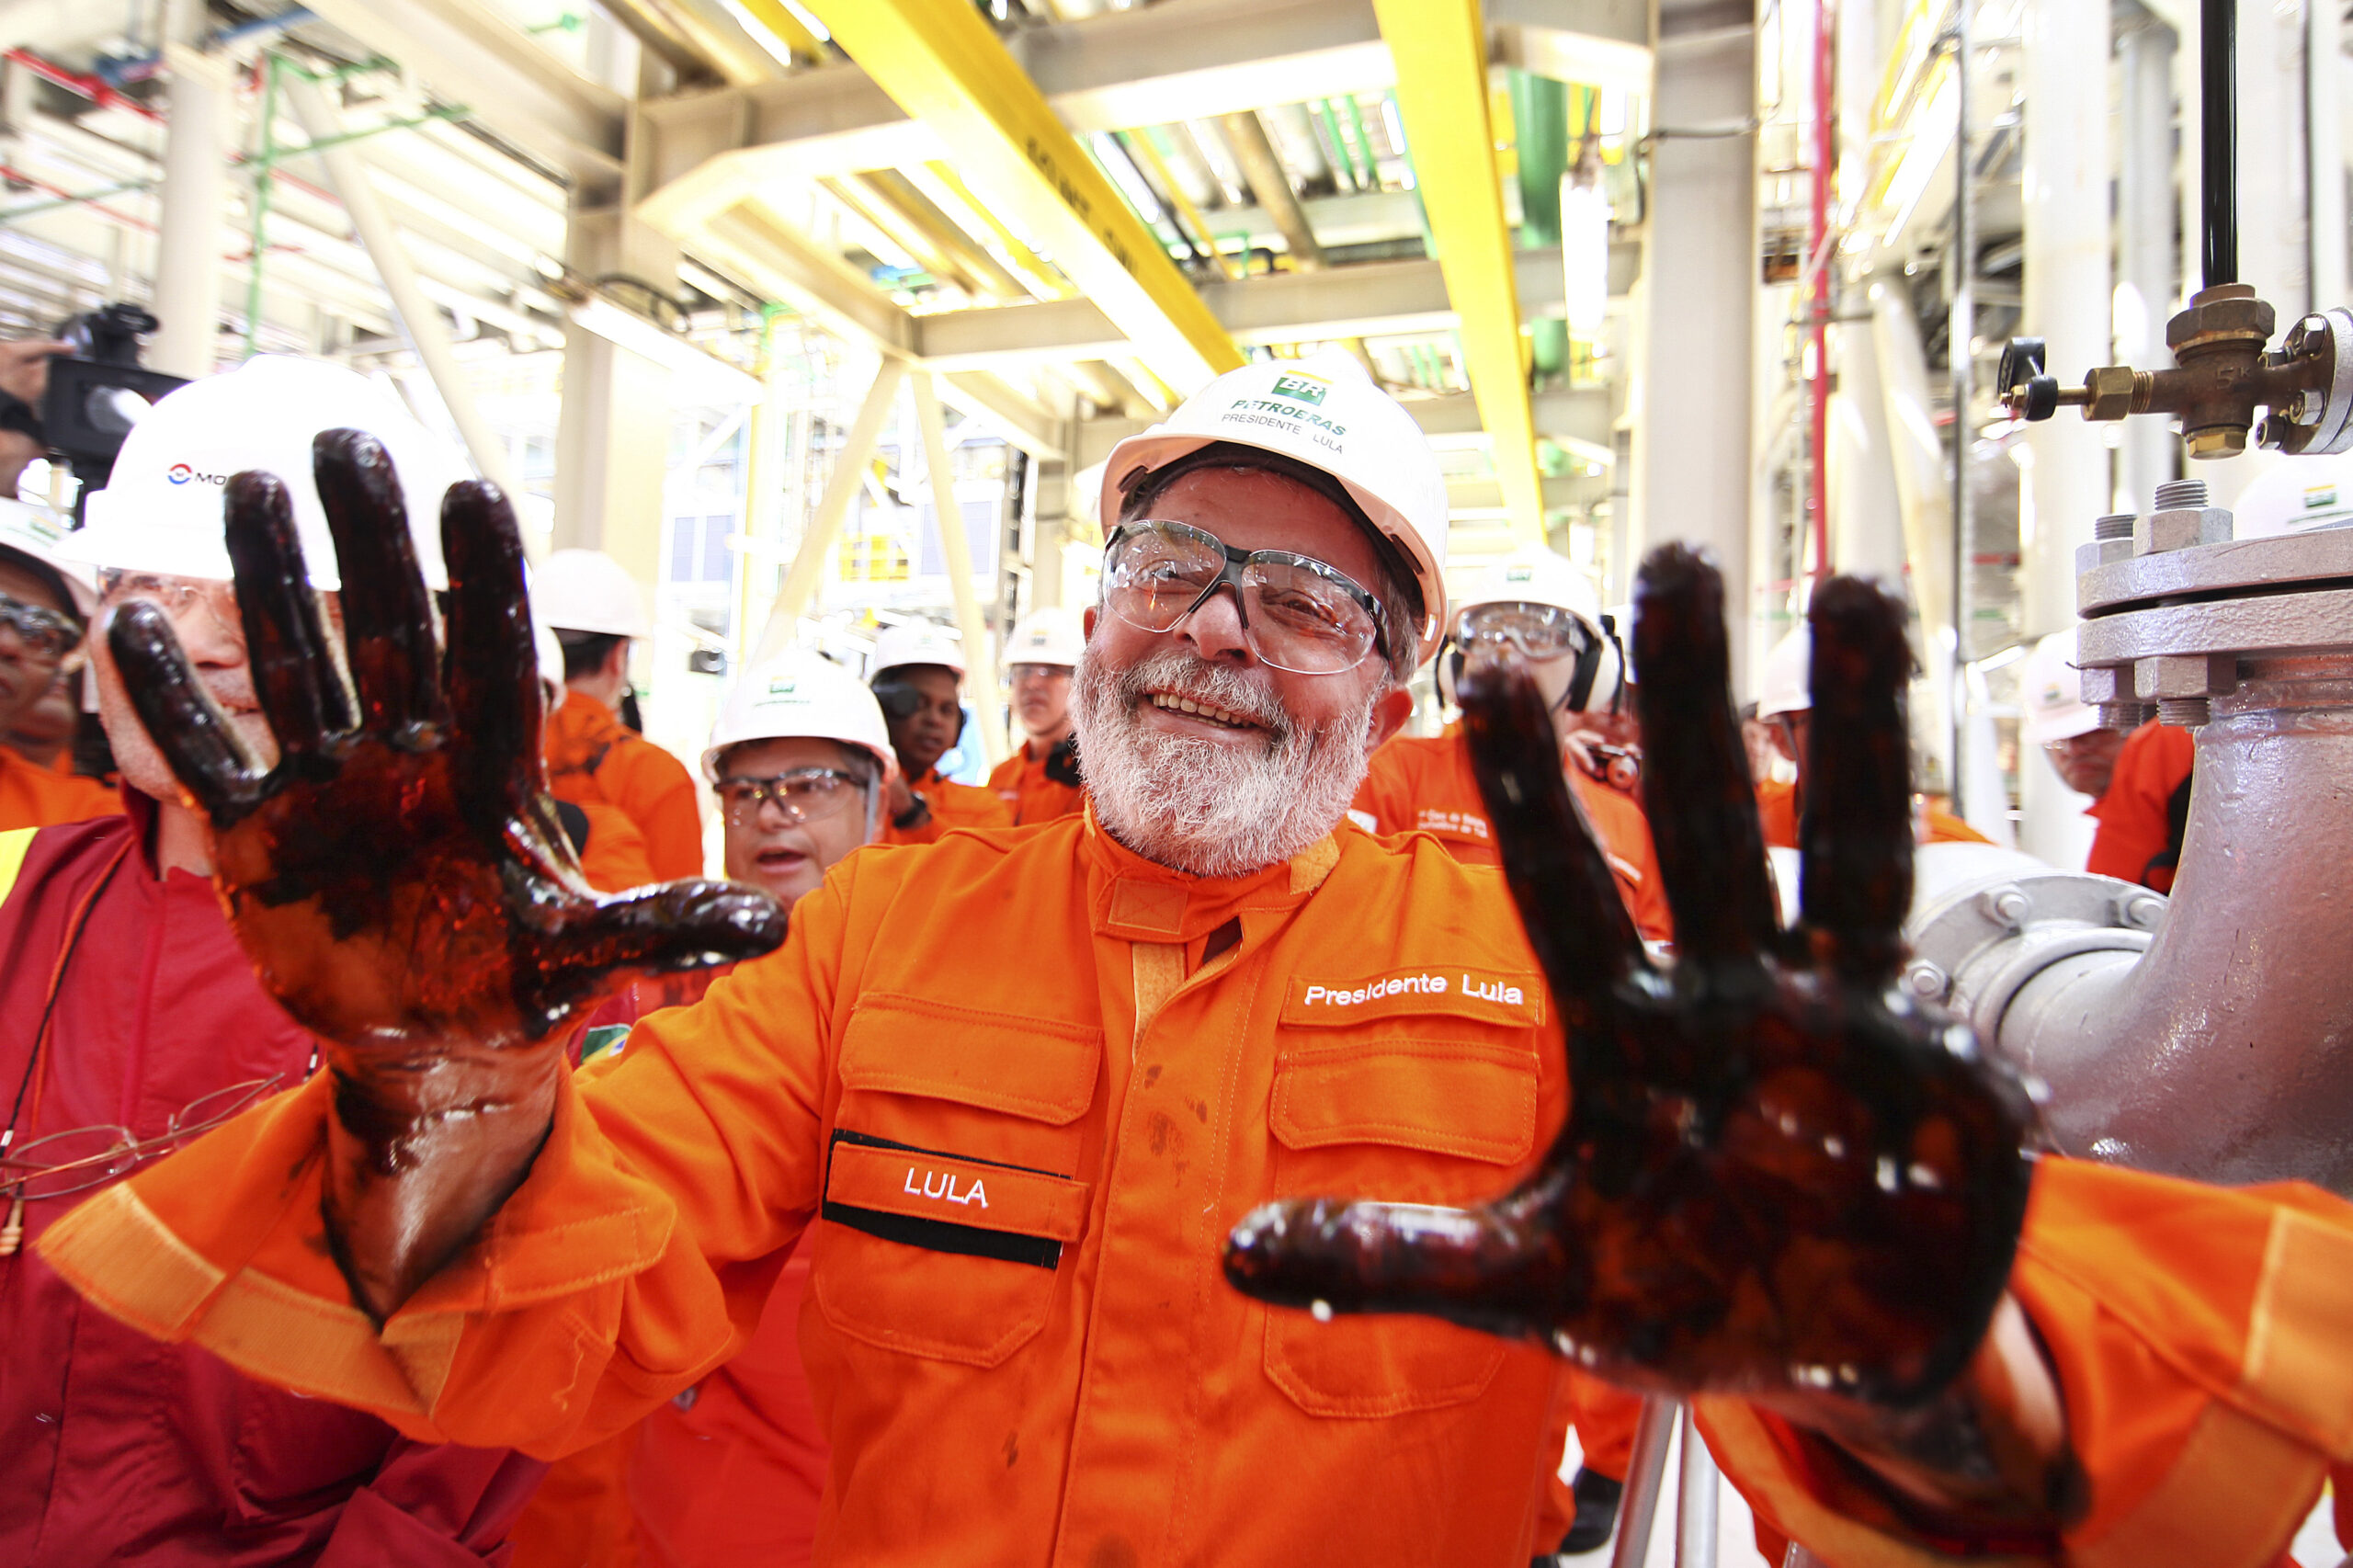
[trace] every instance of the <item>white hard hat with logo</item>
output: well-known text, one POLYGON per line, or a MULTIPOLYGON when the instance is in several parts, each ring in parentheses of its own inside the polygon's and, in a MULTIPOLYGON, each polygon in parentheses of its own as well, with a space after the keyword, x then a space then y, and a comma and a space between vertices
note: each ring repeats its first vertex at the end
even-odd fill
POLYGON ((1005 650, 1004 662, 1008 668, 1025 664, 1074 667, 1078 662, 1085 643, 1082 618, 1078 611, 1060 607, 1035 609, 1017 622, 1005 650))
POLYGON ((2313 457, 2301 456, 2282 458, 2250 483, 2234 504, 2234 538, 2246 540, 2353 525, 2353 454, 2313 457))
POLYGON ((1531 603, 1565 609, 1598 632, 1601 614, 1598 595, 1589 576, 1560 553, 1540 546, 1526 546, 1506 554, 1482 572, 1457 603, 1457 613, 1490 603, 1531 603))
POLYGON ((811 649, 791 649, 746 674, 729 693, 701 760, 706 778, 716 783, 722 754, 735 745, 756 740, 809 738, 830 740, 869 752, 886 778, 896 765, 882 711, 871 691, 847 671, 811 649))
POLYGON ((531 576, 530 595, 535 613, 555 631, 645 639, 653 634, 638 585, 617 561, 600 551, 568 549, 552 552, 531 576))
POLYGON ((36 574, 54 580, 62 589, 71 608, 86 623, 96 612, 95 572, 86 563, 63 558, 59 552, 69 532, 65 521, 48 507, 17 500, 0 499, 0 560, 13 554, 36 574))
POLYGON ((429 587, 447 587, 438 528, 441 500, 449 486, 472 476, 454 448, 422 426, 391 391, 368 377, 341 366, 288 356, 258 356, 224 373, 189 382, 159 400, 126 436, 105 487, 88 494, 84 525, 61 545, 63 554, 93 566, 219 581, 233 575, 225 543, 222 490, 231 475, 254 469, 272 473, 285 484, 313 585, 328 590, 340 585, 335 553, 313 480, 313 437, 327 430, 356 427, 382 443, 402 485, 415 551, 429 587))
POLYGON ((911 621, 884 627, 877 640, 870 676, 877 678, 887 670, 908 665, 930 665, 952 669, 961 680, 968 669, 957 631, 928 621, 911 621))
POLYGON ((1802 621, 1770 650, 1760 675, 1756 716, 1762 719, 1811 710, 1810 676, 1811 627, 1802 621))
POLYGON ((1267 359, 1224 373, 1182 403, 1165 421, 1117 444, 1107 461, 1100 494, 1100 515, 1108 528, 1120 517, 1122 498, 1143 475, 1203 447, 1222 441, 1256 448, 1323 471, 1336 480, 1402 556, 1419 585, 1426 623, 1411 629, 1417 641, 1417 661, 1435 652, 1448 608, 1443 575, 1448 541, 1449 507, 1443 474, 1426 437, 1406 409, 1375 385, 1352 355, 1328 347, 1302 359, 1267 359))
POLYGON ((2051 633, 2038 642, 2021 671, 2020 698, 2029 744, 2048 744, 2090 733, 2101 725, 2097 710, 2082 700, 2080 674, 2072 662, 2076 647, 2074 631, 2051 633))

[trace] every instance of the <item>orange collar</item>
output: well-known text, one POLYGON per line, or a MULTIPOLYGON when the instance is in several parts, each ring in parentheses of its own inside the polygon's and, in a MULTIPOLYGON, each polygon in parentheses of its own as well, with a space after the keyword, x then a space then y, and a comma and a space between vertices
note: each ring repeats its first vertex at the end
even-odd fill
POLYGON ((1329 834, 1290 860, 1236 879, 1199 878, 1153 862, 1118 843, 1099 824, 1091 800, 1084 809, 1084 849, 1088 881, 1091 924, 1097 933, 1129 941, 1188 943, 1202 937, 1245 911, 1289 910, 1304 903, 1322 884, 1340 858, 1337 840, 1329 834))

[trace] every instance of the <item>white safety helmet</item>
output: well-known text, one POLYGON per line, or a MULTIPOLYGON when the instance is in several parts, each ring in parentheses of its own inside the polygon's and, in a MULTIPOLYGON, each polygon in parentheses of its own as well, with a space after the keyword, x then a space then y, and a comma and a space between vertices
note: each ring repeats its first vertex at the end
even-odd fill
POLYGON ((961 681, 968 669, 957 631, 926 621, 912 621, 887 626, 878 636, 870 676, 878 677, 887 670, 906 665, 940 665, 953 670, 961 681))
MULTIPOLYGON (((1464 615, 1487 605, 1527 604, 1563 610, 1581 622, 1589 640, 1586 652, 1581 654, 1559 702, 1570 711, 1611 712, 1625 687, 1625 657, 1619 642, 1602 629, 1598 595, 1589 576, 1559 552, 1533 544, 1517 548, 1482 570, 1456 604, 1451 625, 1459 629, 1464 615)), ((1451 678, 1457 671, 1441 669, 1449 687, 1440 694, 1451 702, 1451 678)))
POLYGON ((2020 695, 2026 739, 2029 744, 2044 745, 2084 734, 2100 727, 2098 710, 2081 700, 2081 676, 2072 662, 2076 646, 2073 631, 2049 634, 2037 642, 2020 674, 2020 695))
POLYGON ((96 611, 95 572, 86 563, 63 558, 58 551, 69 531, 63 519, 45 506, 17 500, 0 499, 0 559, 17 556, 27 568, 53 580, 61 586, 71 608, 86 623, 96 611))
POLYGON ((738 744, 767 739, 808 738, 830 740, 865 751, 877 761, 879 779, 886 779, 897 766, 881 709, 870 689, 848 672, 812 649, 790 649, 745 675, 729 692, 701 759, 705 778, 716 783, 722 754, 738 744))
POLYGON ((1085 642, 1082 616, 1075 610, 1055 607, 1035 609, 1017 622, 1006 648, 1003 661, 1007 668, 1025 664, 1074 667, 1078 664, 1085 642))
POLYGON ((1405 408, 1377 387, 1352 355, 1328 347, 1304 358, 1260 360, 1220 376, 1182 403, 1165 421, 1117 444, 1106 462, 1099 495, 1101 517, 1107 528, 1117 523, 1123 497, 1144 474, 1212 443, 1228 442, 1266 450, 1325 472, 1336 479, 1402 556, 1414 574, 1424 602, 1426 621, 1415 629, 1416 665, 1435 652, 1447 617, 1444 574, 1449 512, 1444 478, 1428 441, 1405 408))
POLYGON ((551 628, 535 619, 533 623, 536 663, 549 712, 564 700, 566 689, 563 657, 560 641, 551 628))
POLYGON ((1811 710, 1810 673, 1811 627, 1802 620, 1769 652, 1759 677, 1757 716, 1763 720, 1788 713, 1811 710))
POLYGON ((616 560, 599 551, 568 548, 550 554, 533 574, 530 591, 535 614, 554 631, 620 636, 633 639, 651 637, 653 632, 637 584, 616 560))
POLYGON ((231 476, 252 469, 271 472, 285 484, 313 586, 329 590, 340 585, 336 556, 313 480, 313 438, 323 431, 348 427, 365 431, 383 445, 402 484, 415 551, 428 587, 447 587, 440 540, 439 509, 447 488, 472 476, 455 449, 420 426, 394 393, 364 374, 325 362, 287 356, 258 356, 224 373, 189 382, 159 400, 127 435, 105 486, 87 494, 84 527, 68 536, 60 552, 87 565, 219 581, 234 575, 224 540, 223 488, 231 476))
POLYGON ((2353 525, 2353 454, 2328 456, 2283 458, 2251 482, 2234 503, 2234 537, 2240 540, 2353 525))

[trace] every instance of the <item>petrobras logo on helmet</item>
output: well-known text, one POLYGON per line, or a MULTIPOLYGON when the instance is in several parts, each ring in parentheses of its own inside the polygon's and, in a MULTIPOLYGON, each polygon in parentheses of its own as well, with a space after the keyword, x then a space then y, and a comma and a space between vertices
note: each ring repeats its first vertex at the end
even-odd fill
POLYGON ((1314 377, 1294 373, 1287 373, 1277 378, 1270 390, 1271 395, 1293 400, 1303 403, 1322 405, 1329 390, 1329 383, 1314 377))
POLYGON ((1534 581, 1535 574, 1534 568, 1529 565, 1521 564, 1506 568, 1503 580, 1509 584, 1527 584, 1534 581))
POLYGON ((2333 509, 2339 504, 2339 488, 2333 483, 2307 487, 2302 494, 2302 502, 2303 510, 2308 512, 2333 509))
POLYGON ((225 486, 227 475, 199 471, 183 461, 170 465, 165 474, 168 483, 176 486, 195 483, 218 486, 225 486))
MULTIPOLYGON (((1267 397, 1244 396, 1232 401, 1220 422, 1228 425, 1254 426, 1272 428, 1295 438, 1301 437, 1337 454, 1345 452, 1344 441, 1348 427, 1292 401, 1279 401, 1272 395, 1267 397)), ((1288 382, 1303 382, 1308 379, 1288 376, 1279 378, 1272 391, 1287 400, 1299 395, 1279 391, 1288 382)), ((1322 388, 1318 386, 1314 401, 1321 402, 1322 388)))

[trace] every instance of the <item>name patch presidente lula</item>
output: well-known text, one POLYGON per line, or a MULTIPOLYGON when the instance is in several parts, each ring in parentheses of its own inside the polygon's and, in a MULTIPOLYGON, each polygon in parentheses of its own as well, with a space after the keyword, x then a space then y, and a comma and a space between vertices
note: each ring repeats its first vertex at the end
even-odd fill
POLYGON ((1313 1027, 1345 1026, 1380 1017, 1419 1015, 1449 1015, 1509 1026, 1532 1027, 1543 1023, 1545 994, 1540 978, 1534 971, 1501 971, 1433 964, 1366 977, 1293 977, 1279 1018, 1281 1024, 1313 1027))

